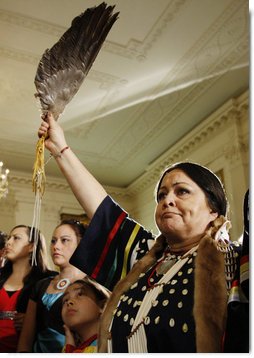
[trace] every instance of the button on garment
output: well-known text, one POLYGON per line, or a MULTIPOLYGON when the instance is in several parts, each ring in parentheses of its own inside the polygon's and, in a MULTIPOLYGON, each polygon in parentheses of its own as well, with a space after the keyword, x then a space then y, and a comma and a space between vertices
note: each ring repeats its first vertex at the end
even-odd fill
MULTIPOLYGON (((187 353, 196 352, 195 337, 195 326, 192 312, 193 304, 193 293, 194 281, 193 266, 196 253, 195 251, 193 256, 189 258, 187 262, 176 274, 169 283, 164 285, 161 292, 152 303, 152 307, 144 320, 144 324, 147 338, 148 351, 152 353, 175 352, 187 353)), ((153 266, 146 274, 141 274, 139 279, 121 298, 120 303, 115 311, 112 327, 112 343, 114 352, 128 352, 127 339, 141 303, 151 281, 155 284, 162 277, 156 273, 153 266)))

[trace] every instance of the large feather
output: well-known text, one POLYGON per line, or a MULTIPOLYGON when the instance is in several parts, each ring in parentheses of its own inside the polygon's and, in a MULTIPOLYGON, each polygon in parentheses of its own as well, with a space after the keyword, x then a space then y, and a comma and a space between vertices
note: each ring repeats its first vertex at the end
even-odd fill
POLYGON ((39 63, 34 81, 37 92, 35 96, 39 98, 41 107, 43 113, 51 112, 56 120, 77 92, 85 78, 93 63, 107 35, 118 16, 119 12, 113 14, 114 6, 107 6, 103 1, 99 6, 87 9, 85 12, 73 19, 71 26, 63 35, 60 39, 52 48, 45 51, 39 63))
MULTIPOLYGON (((69 103, 80 87, 92 65, 107 35, 117 18, 119 13, 113 14, 114 6, 108 6, 103 2, 99 6, 88 9, 72 21, 71 27, 67 30, 56 44, 52 48, 45 51, 39 63, 34 81, 37 92, 35 96, 39 98, 42 112, 46 115, 50 111, 56 120, 64 110, 65 106, 69 103)), ((32 182, 34 191, 36 195, 35 199, 34 214, 32 228, 39 228, 41 203, 42 198, 45 188, 46 179, 44 165, 44 142, 46 136, 42 136, 37 142, 36 151, 32 182)), ((34 241, 34 245, 32 259, 32 264, 37 264, 36 259, 36 249, 39 238, 38 235, 34 241)))

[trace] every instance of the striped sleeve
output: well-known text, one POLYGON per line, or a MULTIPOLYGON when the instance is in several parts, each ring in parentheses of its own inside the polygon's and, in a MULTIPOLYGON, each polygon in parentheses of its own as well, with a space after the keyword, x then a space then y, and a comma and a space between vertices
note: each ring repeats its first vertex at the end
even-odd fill
POLYGON ((112 290, 115 284, 129 272, 133 263, 133 258, 135 255, 135 260, 140 259, 148 250, 154 239, 151 233, 145 230, 140 224, 129 218, 127 213, 116 203, 112 199, 111 197, 107 196, 97 210, 85 234, 76 250, 71 258, 70 263, 89 275, 97 281, 112 290))

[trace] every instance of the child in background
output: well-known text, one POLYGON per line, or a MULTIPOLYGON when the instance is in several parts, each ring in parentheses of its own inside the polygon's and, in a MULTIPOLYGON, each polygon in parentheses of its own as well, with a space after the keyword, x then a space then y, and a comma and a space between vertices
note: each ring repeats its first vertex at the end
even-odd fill
POLYGON ((87 276, 84 279, 75 281, 75 282, 69 285, 65 292, 63 297, 62 318, 64 322, 65 336, 65 346, 62 351, 65 353, 97 353, 97 339, 100 317, 106 302, 110 295, 110 291, 87 276))

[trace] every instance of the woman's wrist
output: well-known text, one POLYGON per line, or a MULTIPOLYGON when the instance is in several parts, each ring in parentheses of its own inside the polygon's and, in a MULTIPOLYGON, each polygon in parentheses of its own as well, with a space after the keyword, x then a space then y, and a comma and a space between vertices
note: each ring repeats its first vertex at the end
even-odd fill
POLYGON ((66 145, 58 152, 53 154, 52 152, 52 156, 55 158, 61 158, 63 154, 66 150, 70 149, 71 148, 67 145, 66 145))

